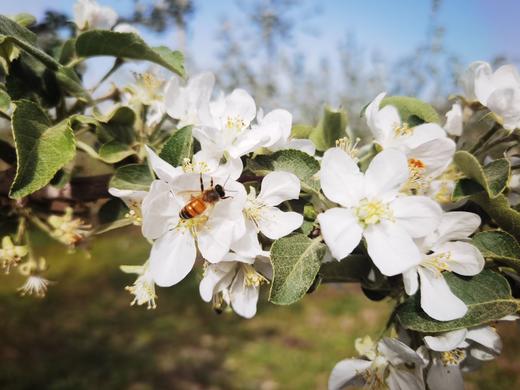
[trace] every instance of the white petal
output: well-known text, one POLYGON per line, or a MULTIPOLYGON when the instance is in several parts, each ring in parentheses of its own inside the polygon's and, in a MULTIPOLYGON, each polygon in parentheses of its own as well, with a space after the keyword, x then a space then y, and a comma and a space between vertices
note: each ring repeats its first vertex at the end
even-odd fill
POLYGON ((483 105, 487 105, 488 98, 495 89, 495 87, 492 81, 492 70, 490 65, 486 63, 481 63, 474 68, 474 92, 476 97, 483 105))
POLYGON ((390 366, 389 370, 389 374, 387 378, 386 382, 391 390, 421 390, 425 389, 424 382, 421 371, 419 369, 417 373, 406 369, 400 369, 390 366))
POLYGON ((435 253, 450 253, 449 267, 454 272, 460 275, 471 276, 478 274, 483 270, 485 263, 483 256, 477 248, 469 243, 457 241, 458 242, 449 242, 435 248, 435 253))
POLYGON ((489 326, 484 326, 480 327, 474 328, 468 331, 467 339, 471 340, 487 348, 492 351, 497 355, 501 353, 502 349, 502 342, 498 334, 495 329, 489 326))
MULTIPOLYGON (((248 92, 242 89, 235 89, 232 93, 225 98, 225 116, 234 118, 239 117, 244 121, 245 127, 249 126, 249 125, 254 118, 256 114, 256 105, 253 99, 248 92)), ((228 118, 222 118, 225 120, 228 118)))
POLYGON ((143 200, 142 205, 142 212, 143 218, 142 231, 144 236, 149 239, 155 239, 159 237, 171 228, 177 226, 179 219, 179 213, 182 207, 171 194, 169 186, 164 182, 160 180, 154 180, 151 185, 150 190, 143 200))
POLYGON ((450 110, 446 114, 446 122, 444 127, 448 134, 455 136, 461 136, 463 129, 463 115, 462 108, 460 103, 455 103, 450 110))
POLYGON ((285 110, 281 109, 275 109, 263 117, 259 124, 258 128, 263 134, 268 135, 269 139, 265 146, 268 148, 278 143, 286 143, 290 135, 292 124, 292 114, 285 110))
POLYGON ((453 294, 443 276, 423 267, 419 267, 419 272, 421 284, 421 308, 431 317, 440 321, 449 321, 463 317, 467 311, 467 307, 463 301, 453 294))
POLYGON ((380 109, 380 105, 386 94, 387 93, 380 93, 367 107, 365 111, 365 115, 367 119, 367 124, 377 142, 385 148, 393 137, 394 128, 401 126, 401 120, 398 111, 394 106, 388 105, 380 109))
POLYGON ((328 390, 340 390, 347 386, 363 385, 362 377, 362 373, 371 367, 372 362, 367 360, 357 359, 346 359, 337 363, 330 374, 328 385, 328 390))
POLYGON ((358 222, 357 218, 354 214, 352 210, 341 208, 332 208, 318 215, 317 217, 324 240, 331 252, 333 257, 340 260, 348 256, 359 243, 362 235, 362 229, 358 222))
POLYGON ((403 142, 408 148, 412 149, 417 147, 421 145, 434 139, 442 138, 446 138, 446 133, 444 129, 439 125, 435 123, 425 123, 413 128, 413 132, 410 136, 403 138, 403 142))
POLYGON ((459 329, 453 331, 442 333, 436 336, 425 336, 424 340, 429 349, 441 352, 450 351, 456 348, 466 339, 467 329, 459 329))
POLYGON ((260 252, 261 248, 256 227, 253 222, 248 219, 245 222, 245 233, 237 239, 231 244, 231 249, 238 252, 252 256, 254 256, 260 252))
POLYGON ((259 147, 264 146, 269 138, 265 135, 257 131, 253 130, 245 130, 237 137, 235 139, 232 145, 227 148, 229 155, 232 159, 236 159, 253 151, 259 147))
POLYGON ((427 197, 423 196, 407 196, 396 198, 390 205, 397 224, 405 229, 411 237, 416 238, 425 236, 434 231, 440 223, 442 210, 438 203, 427 197))
POLYGON ((256 313, 260 287, 256 286, 248 286, 245 284, 243 271, 239 271, 236 276, 230 288, 230 294, 231 306, 236 313, 245 318, 251 318, 255 316, 256 313))
POLYGON ((316 151, 314 143, 310 140, 306 139, 291 139, 284 145, 283 149, 293 149, 301 151, 313 156, 315 155, 316 151))
POLYGON ((476 71, 481 65, 486 64, 489 69, 489 73, 491 73, 491 69, 489 65, 481 61, 477 61, 470 64, 461 77, 461 81, 464 89, 465 96, 468 101, 473 101, 477 100, 475 93, 475 81, 476 71))
POLYGON ((415 243, 406 231, 396 224, 388 221, 383 221, 365 229, 363 234, 367 242, 367 250, 372 260, 377 267, 384 275, 391 276, 402 273, 412 267, 418 265, 421 260, 421 255, 415 243))
POLYGON ((406 157, 402 152, 394 149, 386 149, 376 155, 365 172, 365 191, 368 198, 374 197, 384 201, 388 201, 394 198, 403 184, 407 181, 409 174, 408 169, 408 165, 406 157))
POLYGON ((126 205, 131 208, 139 207, 142 201, 147 194, 147 191, 133 190, 122 190, 112 187, 107 191, 113 196, 118 197, 125 202, 126 205))
POLYGON ((147 153, 149 163, 151 167, 158 177, 162 180, 166 182, 170 182, 178 176, 183 173, 182 169, 178 167, 174 167, 162 159, 149 147, 145 144, 145 149, 147 153))
POLYGON ((195 262, 196 254, 195 242, 192 236, 189 232, 181 230, 173 230, 166 233, 154 242, 150 255, 150 271, 155 283, 159 286, 164 287, 168 287, 178 283, 191 271, 195 262))
POLYGON ((359 168, 353 159, 342 150, 338 148, 331 148, 325 152, 322 161, 320 175, 321 186, 324 193, 329 199, 342 205, 348 207, 356 205, 363 196, 363 176, 360 172, 359 168))
POLYGON ((266 206, 262 208, 262 215, 258 222, 258 229, 267 237, 274 240, 285 236, 300 227, 303 222, 303 217, 301 214, 294 212, 284 212, 275 207, 266 206))
POLYGON ((424 175, 432 177, 436 177, 443 173, 452 161, 453 156, 455 152, 456 146, 454 141, 448 138, 437 138, 422 144, 417 147, 410 150, 407 154, 408 159, 412 158, 421 161, 425 166, 424 175))
POLYGON ((211 301, 215 293, 219 292, 219 285, 228 287, 234 277, 235 273, 236 264, 232 262, 222 262, 217 264, 210 264, 205 271, 204 276, 199 285, 199 291, 202 299, 207 302, 211 301))
POLYGON ((504 88, 495 90, 489 97, 487 103, 488 108, 500 117, 504 128, 508 130, 514 130, 520 126, 520 87, 513 88, 504 88))
POLYGON ((408 270, 404 272, 403 273, 403 281, 406 293, 409 295, 413 295, 417 292, 419 285, 418 277, 417 268, 413 267, 408 270))
POLYGON ((229 251, 233 237, 234 223, 228 219, 214 218, 210 218, 202 228, 197 231, 197 244, 203 258, 213 263, 220 262, 229 251))
POLYGON ((222 156, 225 150, 226 146, 223 141, 222 135, 222 131, 214 127, 206 126, 200 126, 196 127, 193 127, 192 132, 193 136, 201 145, 201 149, 206 153, 218 159, 222 156))
POLYGON ((402 364, 411 363, 422 364, 422 358, 412 349, 407 345, 395 338, 385 337, 378 344, 378 350, 389 362, 395 366, 402 364))
POLYGON ((449 365, 445 366, 440 360, 436 359, 429 369, 427 377, 427 384, 430 390, 464 390, 464 382, 462 374, 458 366, 449 365))
POLYGON ((460 211, 443 213, 438 227, 436 231, 427 237, 427 242, 430 247, 454 240, 465 240, 480 226, 481 222, 479 215, 473 213, 460 211))
POLYGON ((294 174, 287 172, 276 171, 268 174, 264 177, 261 183, 261 190, 257 198, 267 205, 272 206, 278 205, 284 201, 294 199, 298 199, 300 191, 300 181, 294 174))

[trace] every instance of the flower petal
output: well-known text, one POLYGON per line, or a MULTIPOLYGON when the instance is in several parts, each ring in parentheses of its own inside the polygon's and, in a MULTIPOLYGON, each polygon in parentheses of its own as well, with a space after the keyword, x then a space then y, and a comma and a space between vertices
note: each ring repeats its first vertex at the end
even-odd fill
POLYGON ((436 336, 425 336, 424 341, 428 348, 432 350, 441 352, 450 351, 456 348, 465 340, 467 332, 466 328, 443 333, 436 336))
POLYGON ((435 359, 433 365, 428 369, 427 382, 428 388, 431 390, 464 390, 464 381, 459 366, 451 365, 444 365, 439 359, 435 359))
POLYGON ((204 276, 199 285, 199 291, 202 299, 207 302, 210 302, 215 294, 219 292, 219 287, 222 288, 228 287, 232 281, 235 274, 236 263, 232 262, 223 262, 216 264, 211 264, 205 269, 204 276))
POLYGON ((463 115, 462 108, 460 103, 456 103, 452 105, 452 107, 446 114, 446 122, 444 128, 448 134, 455 136, 461 136, 463 129, 463 115))
POLYGON ((406 157, 402 152, 394 149, 386 149, 376 155, 365 172, 365 190, 367 198, 377 198, 384 201, 388 201, 394 198, 402 186, 407 180, 409 175, 408 170, 408 165, 406 157))
POLYGON ((166 182, 170 182, 174 180, 178 176, 183 173, 182 169, 178 167, 174 167, 162 159, 149 147, 145 144, 145 149, 147 153, 149 163, 151 167, 158 177, 162 180, 166 182))
POLYGON ((501 353, 502 349, 502 342, 500 337, 494 328, 487 326, 481 326, 469 330, 466 338, 475 342, 483 346, 492 351, 497 355, 501 353))
POLYGON ((411 149, 407 154, 408 159, 420 160, 425 166, 423 174, 430 177, 436 177, 443 173, 451 163, 455 152, 456 146, 454 141, 446 137, 444 138, 438 138, 424 143, 415 148, 411 149))
POLYGON ((360 172, 359 168, 354 160, 342 150, 338 148, 331 148, 325 152, 322 161, 320 175, 321 186, 324 193, 329 199, 346 207, 350 207, 356 205, 363 196, 363 176, 360 172))
POLYGON ((390 205, 397 224, 406 230, 411 237, 416 238, 425 236, 434 231, 439 224, 442 214, 442 210, 438 203, 427 197, 423 196, 403 196, 395 199, 390 205))
POLYGON ((279 171, 275 171, 268 174, 264 177, 261 183, 261 190, 257 198, 259 200, 269 206, 275 206, 287 200, 298 199, 300 191, 300 181, 293 173, 279 171))
POLYGON ((431 248, 453 240, 465 240, 478 229, 481 223, 481 219, 479 215, 473 213, 461 211, 455 211, 451 212, 443 213, 436 231, 426 238, 427 243, 431 248))
POLYGON ((197 235, 197 244, 203 258, 212 263, 215 263, 221 261, 225 255, 229 252, 232 240, 233 239, 234 223, 228 219, 214 218, 210 218, 201 229, 198 230, 197 235))
POLYGON ((150 186, 150 190, 143 200, 141 208, 143 217, 142 231, 144 236, 149 239, 155 239, 159 237, 167 231, 178 224, 180 211, 182 206, 172 195, 168 184, 160 180, 154 180, 150 186))
POLYGON ((413 295, 417 292, 419 285, 417 269, 416 267, 413 267, 408 270, 404 272, 403 273, 403 281, 406 293, 411 296, 412 295, 413 295))
POLYGON ((484 257, 476 247, 469 243, 457 241, 458 242, 448 242, 435 248, 435 253, 439 252, 442 253, 450 253, 449 267, 454 272, 460 275, 471 276, 478 274, 483 270, 485 263, 484 257))
POLYGON ((362 229, 352 210, 341 208, 332 208, 318 215, 317 219, 320 225, 321 232, 325 241, 335 259, 340 260, 348 256, 359 243, 362 236, 362 229))
POLYGON ((154 281, 159 286, 164 287, 168 287, 178 283, 191 271, 195 262, 196 254, 195 242, 192 236, 188 231, 175 229, 167 232, 155 241, 152 247, 150 255, 150 271, 154 281))
POLYGON ((362 375, 364 371, 368 370, 373 362, 368 360, 358 359, 346 359, 337 363, 330 374, 328 385, 328 390, 340 390, 348 386, 359 386, 363 385, 362 375))
POLYGON ((273 240, 278 239, 287 235, 301 226, 303 222, 303 216, 296 212, 284 212, 275 207, 264 206, 261 211, 262 214, 258 221, 258 228, 265 236, 273 240))
POLYGON ((371 225, 366 228, 363 234, 367 242, 367 251, 375 265, 384 275, 391 276, 399 274, 419 264, 421 260, 421 255, 418 248, 408 233, 402 228, 396 224, 388 221, 383 221, 377 224, 371 225))
POLYGON ((466 313, 468 309, 465 303, 453 294, 443 276, 423 267, 419 267, 419 272, 421 284, 421 308, 431 317, 440 321, 448 321, 463 317, 466 313))
POLYGON ((285 144, 287 141, 290 135, 292 124, 292 114, 286 110, 280 109, 275 109, 264 116, 257 127, 258 131, 270 138, 264 145, 269 148, 276 144, 285 144))
POLYGON ((242 89, 235 89, 230 95, 226 96, 225 101, 225 109, 224 116, 223 120, 227 120, 227 117, 235 118, 238 117, 244 122, 244 127, 248 127, 251 122, 256 116, 256 105, 253 99, 248 92, 242 89))
POLYGON ((245 276, 243 271, 239 270, 230 288, 230 295, 231 305, 234 311, 239 315, 245 318, 251 318, 255 316, 257 309, 257 304, 260 290, 259 286, 248 286, 244 281, 245 276))

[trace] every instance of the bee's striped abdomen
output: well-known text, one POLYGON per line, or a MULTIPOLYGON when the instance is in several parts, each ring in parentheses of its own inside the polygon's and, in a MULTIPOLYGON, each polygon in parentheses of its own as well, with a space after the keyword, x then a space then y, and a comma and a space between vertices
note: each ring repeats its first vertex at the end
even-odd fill
POLYGON ((195 217, 203 213, 206 209, 206 204, 202 199, 198 198, 194 198, 184 206, 181 210, 179 214, 180 218, 185 219, 190 219, 195 217))

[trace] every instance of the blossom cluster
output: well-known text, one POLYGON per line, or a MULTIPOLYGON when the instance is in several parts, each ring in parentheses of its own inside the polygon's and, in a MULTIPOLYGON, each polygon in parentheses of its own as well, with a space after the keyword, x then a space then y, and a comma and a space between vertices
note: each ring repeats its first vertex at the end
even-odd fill
MULTIPOLYGON (((350 272, 335 266, 348 264, 361 269, 346 277, 393 300, 396 308, 382 339, 358 338, 355 346, 360 358, 341 360, 334 368, 329 379, 329 389, 363 385, 370 388, 463 389, 463 373, 497 357, 503 347, 494 327, 497 321, 517 321, 518 302, 511 287, 519 284, 520 186, 518 139, 515 132, 520 126, 520 76, 514 66, 505 65, 494 71, 488 63, 474 62, 462 76, 464 94, 456 96, 443 121, 433 107, 416 99, 379 94, 363 109, 364 128, 352 130, 337 110, 336 128, 328 129, 323 122, 304 131, 296 131, 290 111, 278 108, 265 112, 243 88, 214 94, 215 76, 207 71, 186 79, 176 76, 164 80, 156 71, 135 75, 135 82, 108 96, 120 103, 103 117, 93 99, 94 110, 83 117, 75 112, 87 104, 84 96, 75 103, 67 120, 60 119, 58 130, 78 121, 84 127, 75 135, 89 133, 96 141, 80 140, 76 146, 103 163, 118 163, 108 192, 126 204, 124 215, 111 228, 136 224, 151 245, 149 256, 141 265, 124 265, 121 271, 138 275, 134 283, 126 288, 133 297, 132 304, 157 307, 156 287, 170 287, 182 282, 194 269, 199 271, 199 293, 217 312, 232 311, 244 318, 255 317, 261 290, 270 284, 270 301, 290 305, 327 279, 326 271, 350 272), (122 180, 114 180, 125 168, 133 172, 122 180), (109 132, 114 116, 123 123, 116 123, 117 130, 109 132), (471 303, 488 307, 475 314, 471 303), (496 303, 496 313, 489 307, 496 303)), ((50 282, 42 276, 47 269, 45 258, 36 259, 24 237, 26 220, 45 231, 51 237, 72 249, 93 233, 92 225, 75 216, 72 206, 43 220, 22 202, 15 203, 20 222, 16 234, 1 237, 0 262, 6 273, 15 266, 28 280, 19 290, 25 295, 44 296, 50 282)), ((119 24, 116 12, 91 0, 79 0, 74 8, 78 39, 92 31, 110 30, 107 37, 121 36, 137 45, 145 45, 134 26, 119 24)), ((166 60, 146 45, 153 54, 151 61, 164 65, 166 60)), ((168 68, 183 76, 182 60, 168 68)), ((32 113, 40 110, 38 104, 23 100, 14 105, 30 104, 32 113)), ((72 157, 48 175, 50 180, 72 157)), ((45 184, 38 183, 27 194, 39 191, 45 184)), ((119 50, 112 71, 120 66, 119 50)))

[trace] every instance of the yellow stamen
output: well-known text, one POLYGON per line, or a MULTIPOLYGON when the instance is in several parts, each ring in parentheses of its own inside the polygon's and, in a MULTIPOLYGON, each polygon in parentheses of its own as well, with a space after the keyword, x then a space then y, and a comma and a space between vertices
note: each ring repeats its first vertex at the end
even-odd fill
POLYGON ((379 223, 384 219, 389 220, 393 220, 393 214, 391 210, 388 205, 378 200, 374 200, 362 199, 359 205, 355 212, 358 219, 361 224, 365 226, 379 223))
POLYGON ((465 350, 460 348, 453 349, 455 350, 440 353, 442 354, 441 355, 441 361, 445 366, 450 365, 459 365, 465 359, 467 355, 465 350))

